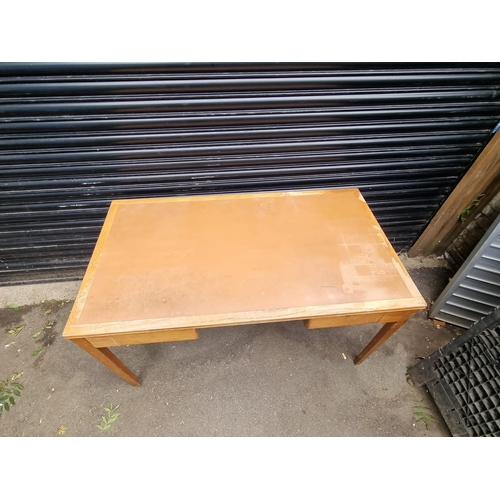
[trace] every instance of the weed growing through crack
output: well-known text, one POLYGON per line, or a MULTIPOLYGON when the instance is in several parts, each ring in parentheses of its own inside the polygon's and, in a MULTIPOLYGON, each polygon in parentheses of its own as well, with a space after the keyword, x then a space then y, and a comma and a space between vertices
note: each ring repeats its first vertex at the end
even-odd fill
POLYGON ((109 429, 111 426, 121 414, 122 413, 115 413, 115 411, 121 406, 119 405, 115 406, 111 405, 110 406, 109 408, 104 408, 107 414, 107 418, 104 416, 102 416, 102 424, 98 425, 95 426, 102 431, 109 429))
POLYGON ((10 407, 15 405, 15 397, 21 397, 21 391, 24 390, 24 386, 17 382, 12 380, 16 380, 15 376, 20 374, 13 374, 11 381, 5 380, 0 381, 0 417, 3 413, 3 410, 10 411, 10 407))
MULTIPOLYGON (((433 410, 424 406, 416 405, 413 406, 414 414, 417 418, 417 423, 423 423, 427 429, 430 424, 436 419, 430 412, 433 410)), ((419 401, 415 401, 418 403, 422 403, 423 399, 419 401)))

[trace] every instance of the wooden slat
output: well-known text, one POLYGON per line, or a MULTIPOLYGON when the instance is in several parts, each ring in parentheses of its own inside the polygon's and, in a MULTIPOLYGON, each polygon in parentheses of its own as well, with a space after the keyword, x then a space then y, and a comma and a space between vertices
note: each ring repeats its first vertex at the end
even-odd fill
POLYGON ((462 231, 500 190, 500 133, 497 132, 492 138, 454 190, 447 199, 408 253, 410 257, 421 256, 428 256, 434 254, 441 255, 462 231), (477 208, 471 210, 465 222, 461 222, 460 216, 464 209, 470 206, 480 195, 484 195, 477 208))

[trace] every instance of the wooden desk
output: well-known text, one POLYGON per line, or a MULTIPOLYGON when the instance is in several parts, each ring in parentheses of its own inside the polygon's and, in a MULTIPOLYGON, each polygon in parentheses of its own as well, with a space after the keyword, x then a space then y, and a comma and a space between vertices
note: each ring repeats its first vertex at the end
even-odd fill
POLYGON ((360 193, 357 189, 183 197, 113 201, 63 334, 132 385, 140 385, 140 380, 107 348, 115 346, 197 339, 199 328, 302 319, 308 329, 370 323, 385 323, 381 330, 353 362, 359 364, 374 351, 417 311, 427 306, 360 193))

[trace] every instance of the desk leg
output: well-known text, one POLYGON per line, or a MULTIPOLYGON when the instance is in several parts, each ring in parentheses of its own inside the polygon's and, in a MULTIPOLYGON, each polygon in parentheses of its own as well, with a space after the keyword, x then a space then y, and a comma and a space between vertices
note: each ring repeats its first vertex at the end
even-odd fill
POLYGON ((386 323, 371 341, 359 355, 355 359, 353 364, 358 365, 362 362, 388 339, 392 335, 405 323, 409 320, 413 313, 405 316, 398 321, 390 323, 386 323))
POLYGON ((71 339, 73 342, 102 363, 115 373, 131 385, 141 386, 141 382, 108 348, 96 348, 87 340, 83 338, 78 338, 74 339, 71 339))

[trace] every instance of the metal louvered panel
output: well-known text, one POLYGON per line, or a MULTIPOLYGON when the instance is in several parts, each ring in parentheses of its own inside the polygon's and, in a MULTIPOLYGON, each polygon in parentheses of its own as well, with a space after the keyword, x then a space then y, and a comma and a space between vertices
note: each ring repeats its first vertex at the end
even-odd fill
POLYGON ((489 139, 500 118, 500 64, 270 64, 0 64, 0 282, 12 283, 31 279, 35 271, 80 272, 86 267, 111 199, 279 190, 359 187, 394 247, 403 251, 411 246, 489 139))
POLYGON ((465 262, 436 301, 429 313, 429 317, 444 321, 465 328, 469 328, 500 306, 500 215, 492 225, 465 262))

